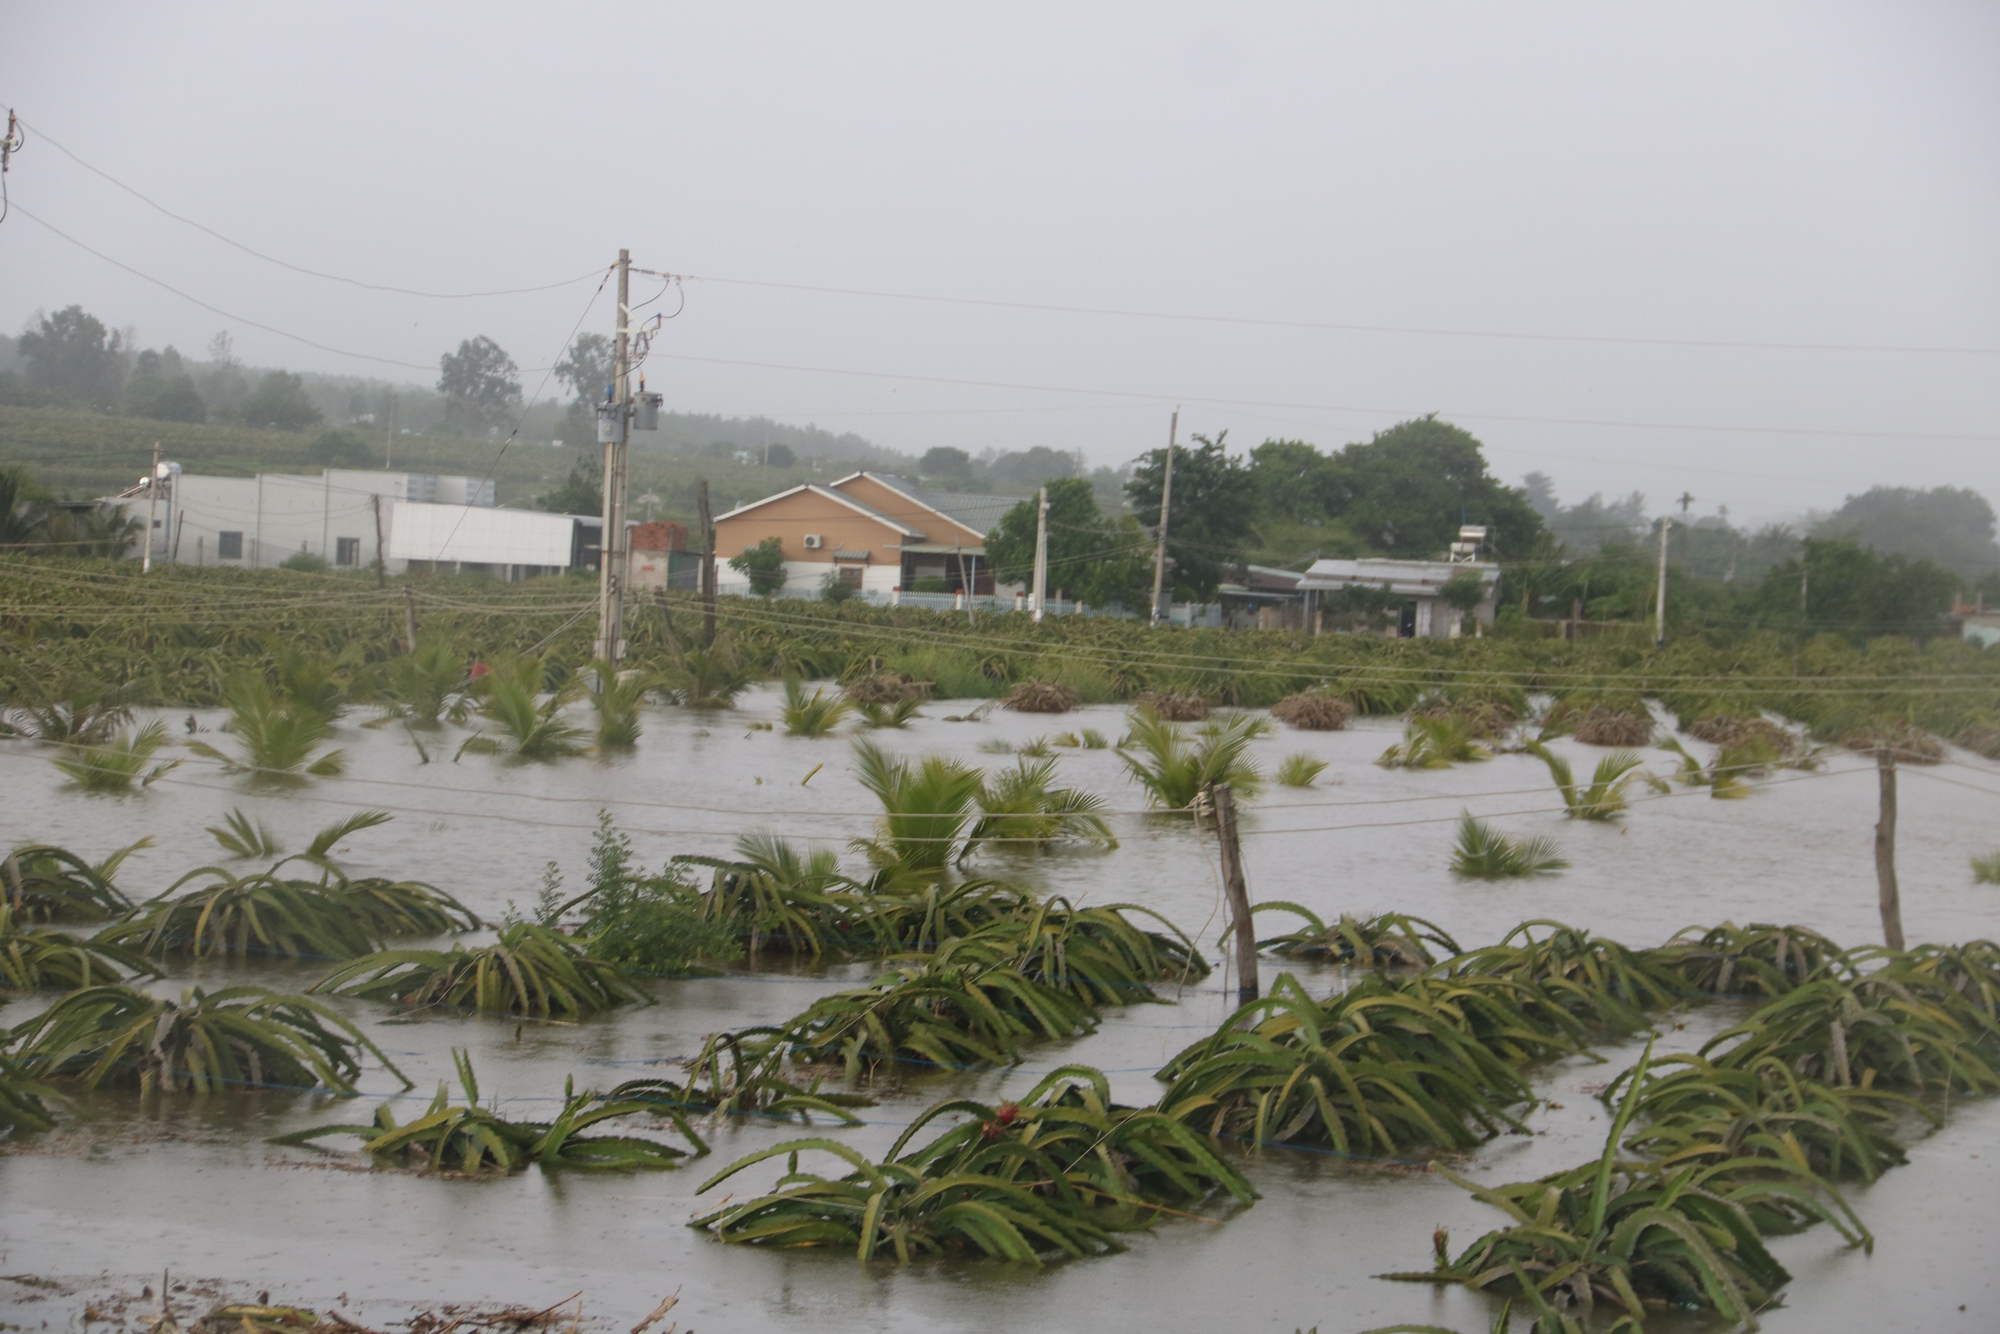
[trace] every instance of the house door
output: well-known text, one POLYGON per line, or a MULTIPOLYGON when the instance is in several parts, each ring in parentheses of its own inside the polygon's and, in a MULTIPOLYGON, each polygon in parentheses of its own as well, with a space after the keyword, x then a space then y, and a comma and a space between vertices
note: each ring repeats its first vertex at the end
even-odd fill
POLYGON ((1417 603, 1412 600, 1403 602, 1399 617, 1398 636, 1404 638, 1414 637, 1416 633, 1417 603))

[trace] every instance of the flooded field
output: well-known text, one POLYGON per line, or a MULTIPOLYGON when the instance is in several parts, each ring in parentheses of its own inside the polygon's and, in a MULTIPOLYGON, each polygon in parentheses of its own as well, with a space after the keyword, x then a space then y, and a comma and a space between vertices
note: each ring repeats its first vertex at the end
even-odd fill
MULTIPOLYGON (((847 1255, 726 1248, 685 1225, 712 1202, 694 1193, 708 1174, 745 1152, 813 1132, 878 1154, 920 1109, 944 1095, 1017 1095, 1056 1065, 1078 1060, 1107 1070, 1121 1099, 1152 1102, 1155 1069, 1229 1011, 1221 970, 1171 1003, 1116 1010, 1084 1041, 1035 1047, 1025 1066, 1000 1073, 911 1076, 848 1130, 810 1132, 740 1120, 707 1129, 715 1154, 674 1171, 625 1175, 535 1171, 482 1183, 366 1170, 351 1156, 270 1147, 268 1136, 356 1115, 356 1104, 316 1095, 264 1093, 204 1101, 105 1094, 68 1100, 60 1129, 0 1150, 0 1273, 55 1279, 67 1293, 0 1280, 0 1313, 20 1328, 75 1326, 86 1297, 175 1275, 211 1277, 380 1325, 440 1301, 548 1304, 582 1290, 586 1313, 625 1329, 678 1287, 682 1329, 829 1331, 1244 1329, 1350 1331, 1407 1321, 1486 1331, 1494 1307, 1463 1291, 1380 1281, 1374 1273, 1428 1267, 1433 1227, 1467 1242, 1501 1218, 1435 1174, 1277 1149, 1245 1159, 1258 1204, 1161 1226, 1122 1255, 1029 1271, 992 1265, 859 1266, 847 1255)), ((1715 801, 1701 788, 1642 798, 1615 824, 1564 821, 1542 762, 1525 755, 1419 773, 1373 766, 1402 724, 1361 720, 1339 733, 1280 732, 1254 745, 1260 765, 1302 751, 1329 763, 1313 789, 1273 788, 1244 812, 1245 861, 1253 900, 1295 900, 1324 916, 1396 910, 1432 919, 1467 946, 1490 943, 1527 918, 1557 918, 1640 947, 1723 920, 1803 923, 1849 945, 1880 939, 1871 844, 1877 787, 1871 760, 1839 752, 1817 773, 1779 772, 1743 801, 1715 801), (1560 875, 1509 883, 1458 882, 1446 869, 1460 810, 1488 818, 1509 834, 1549 833, 1573 865, 1560 875)), ((488 918, 533 901, 550 860, 578 887, 600 809, 609 810, 648 864, 682 853, 726 854, 739 834, 763 830, 840 847, 869 831, 875 805, 853 776, 845 739, 809 741, 746 726, 777 714, 768 688, 721 715, 655 708, 631 757, 519 766, 453 753, 462 731, 427 741, 428 763, 401 729, 340 728, 349 773, 285 791, 251 788, 197 761, 132 797, 91 796, 63 786, 42 750, 0 742, 0 802, 9 841, 55 842, 95 858, 145 835, 156 841, 120 874, 135 898, 218 856, 206 827, 240 806, 297 848, 330 821, 362 807, 395 811, 394 823, 353 836, 336 855, 357 872, 430 880, 488 918)), ((1795 1277, 1769 1331, 1992 1330, 2000 1296, 1984 1256, 2000 1222, 2000 1105, 1966 1101, 1942 1130, 1911 1142, 1911 1164, 1848 1194, 1879 1240, 1870 1258, 1823 1227, 1773 1243, 1795 1277)), ((711 1031, 785 1019, 816 995, 873 975, 863 963, 816 973, 779 970, 652 984, 660 1002, 573 1024, 394 1012, 362 1001, 336 1001, 417 1083, 409 1092, 371 1068, 359 1110, 392 1096, 406 1119, 451 1072, 451 1048, 470 1048, 484 1091, 521 1116, 559 1097, 565 1076, 603 1088, 695 1051, 711 1031)), ((1223 917, 1213 839, 1147 815, 1112 751, 1062 748, 1059 778, 1108 798, 1119 849, 984 857, 975 869, 1088 904, 1139 903, 1193 933, 1212 957, 1223 917)), ((1966 859, 2000 846, 2000 768, 1955 751, 1946 766, 1903 770, 1900 864, 1908 939, 1945 942, 2000 935, 2000 888, 1973 884, 1966 859)), ((1594 1090, 1638 1052, 1631 1043, 1537 1072, 1536 1135, 1496 1140, 1463 1167, 1480 1181, 1518 1180, 1594 1157, 1607 1124, 1594 1090)), ((1092 728, 1115 739, 1124 729, 1119 709, 947 722, 973 705, 938 701, 908 730, 871 733, 888 749, 1008 765, 981 747, 1092 728)), ((326 965, 181 968, 155 990, 233 979, 301 989, 326 965)), ((1661 1051, 1691 1049, 1742 1012, 1728 1001, 1660 1017, 1661 1051)), ((781 1170, 770 1163, 717 1190, 761 1191, 781 1170)), ((0 1023, 19 1023, 45 1002, 29 997, 0 1008, 0 1023)), ((1296 969, 1319 995, 1341 983, 1336 972, 1296 969)), ((1601 751, 1558 742, 1584 772, 1601 751)))

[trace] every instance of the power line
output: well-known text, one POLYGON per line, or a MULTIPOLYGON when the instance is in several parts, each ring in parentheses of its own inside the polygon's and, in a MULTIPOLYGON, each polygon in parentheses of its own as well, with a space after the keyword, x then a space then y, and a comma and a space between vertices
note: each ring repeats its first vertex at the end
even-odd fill
MULTIPOLYGON (((1274 407, 1298 410, 1367 414, 1406 418, 1426 415, 1424 411, 1413 409, 1211 397, 1182 393, 1169 394, 866 370, 657 352, 664 359, 690 363, 919 383, 1144 400, 1152 403, 1186 402, 1215 407, 1274 407)), ((1989 443, 2000 442, 2000 435, 1898 431, 1873 431, 1807 427, 1776 427, 1627 421, 1454 411, 1444 414, 1456 419, 1548 425, 1564 425, 1712 433, 1989 443)))
POLYGON ((138 190, 88 162, 51 137, 39 126, 33 126, 40 142, 48 144, 80 166, 164 215, 255 258, 297 273, 366 290, 441 300, 462 300, 538 293, 575 285, 588 279, 596 270, 562 281, 530 287, 461 293, 440 293, 367 282, 298 265, 257 250, 195 220, 173 211, 138 190))
POLYGON ((1880 344, 1843 344, 1771 341, 1690 339, 1607 335, 1580 335, 1417 326, 1382 325, 1196 314, 1148 310, 1037 303, 835 287, 688 274, 680 276, 689 281, 753 288, 986 308, 1197 323, 1382 334, 1546 342, 1753 350, 1972 355, 2000 355, 2000 348, 1880 344))

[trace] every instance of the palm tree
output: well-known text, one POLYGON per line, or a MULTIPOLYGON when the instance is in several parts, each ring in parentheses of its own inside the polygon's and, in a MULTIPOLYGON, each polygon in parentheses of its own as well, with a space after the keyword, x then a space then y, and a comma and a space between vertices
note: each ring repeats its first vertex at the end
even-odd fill
POLYGON ((628 749, 634 746, 641 732, 641 710, 646 694, 659 683, 652 673, 634 670, 621 673, 605 660, 592 662, 593 682, 589 699, 598 717, 598 746, 600 750, 628 749))
POLYGON ((1607 821, 1619 818, 1626 808, 1630 785, 1640 777, 1641 757, 1630 749, 1620 748, 1609 753, 1597 764, 1590 787, 1583 788, 1574 780, 1569 760, 1550 751, 1539 743, 1530 743, 1527 748, 1547 765, 1562 797, 1567 818, 1607 821))
POLYGON ((1269 729, 1267 720, 1248 714, 1210 719, 1190 734, 1180 725, 1163 720, 1153 710, 1141 708, 1130 715, 1128 736, 1118 751, 1132 777, 1146 788, 1152 804, 1173 811, 1190 810, 1201 793, 1212 784, 1229 783, 1235 796, 1248 800, 1262 793, 1264 776, 1245 755, 1250 742, 1269 729))
POLYGON ((463 658, 449 643, 434 641, 422 645, 417 652, 392 659, 386 667, 386 692, 395 712, 414 728, 437 729, 442 717, 457 713, 466 701, 466 671, 463 658))
POLYGON ((838 693, 830 695, 822 688, 816 688, 810 698, 805 694, 803 684, 798 677, 788 677, 784 683, 785 703, 782 709, 782 717, 788 734, 812 738, 822 737, 831 733, 854 708, 853 701, 838 693))
POLYGON ((1052 786, 1056 763, 1052 758, 1032 762, 1024 758, 986 782, 978 800, 982 815, 965 842, 962 859, 984 844, 1024 844, 1038 846, 1061 840, 1074 840, 1114 849, 1117 844, 1102 813, 1106 804, 1102 797, 1077 789, 1052 786))
POLYGON ((490 671, 483 679, 485 694, 479 713, 499 728, 499 736, 481 731, 462 745, 459 753, 509 753, 518 760, 549 760, 582 753, 585 730, 561 718, 562 711, 584 694, 584 683, 578 676, 563 677, 543 699, 538 692, 550 674, 544 660, 526 656, 490 671))
POLYGON ((882 803, 885 813, 878 822, 879 838, 857 842, 857 846, 879 867, 897 874, 919 875, 941 873, 961 852, 961 842, 985 787, 982 772, 944 756, 930 755, 917 762, 887 755, 873 741, 861 740, 853 745, 862 783, 882 803))
POLYGON ((293 777, 301 773, 324 776, 341 773, 345 765, 344 751, 335 750, 313 755, 314 749, 329 736, 332 728, 331 718, 313 706, 283 700, 261 672, 250 672, 237 677, 225 688, 224 697, 231 714, 226 730, 234 737, 239 755, 229 756, 204 742, 188 741, 188 748, 238 771, 269 777, 293 777))

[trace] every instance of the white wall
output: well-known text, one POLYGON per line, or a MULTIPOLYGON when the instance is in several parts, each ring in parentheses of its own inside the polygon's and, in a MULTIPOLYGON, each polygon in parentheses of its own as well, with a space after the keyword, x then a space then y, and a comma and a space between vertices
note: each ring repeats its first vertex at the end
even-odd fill
POLYGON ((411 560, 566 568, 571 564, 576 521, 570 516, 533 511, 398 501, 394 507, 394 530, 389 545, 389 555, 403 562, 411 560))

